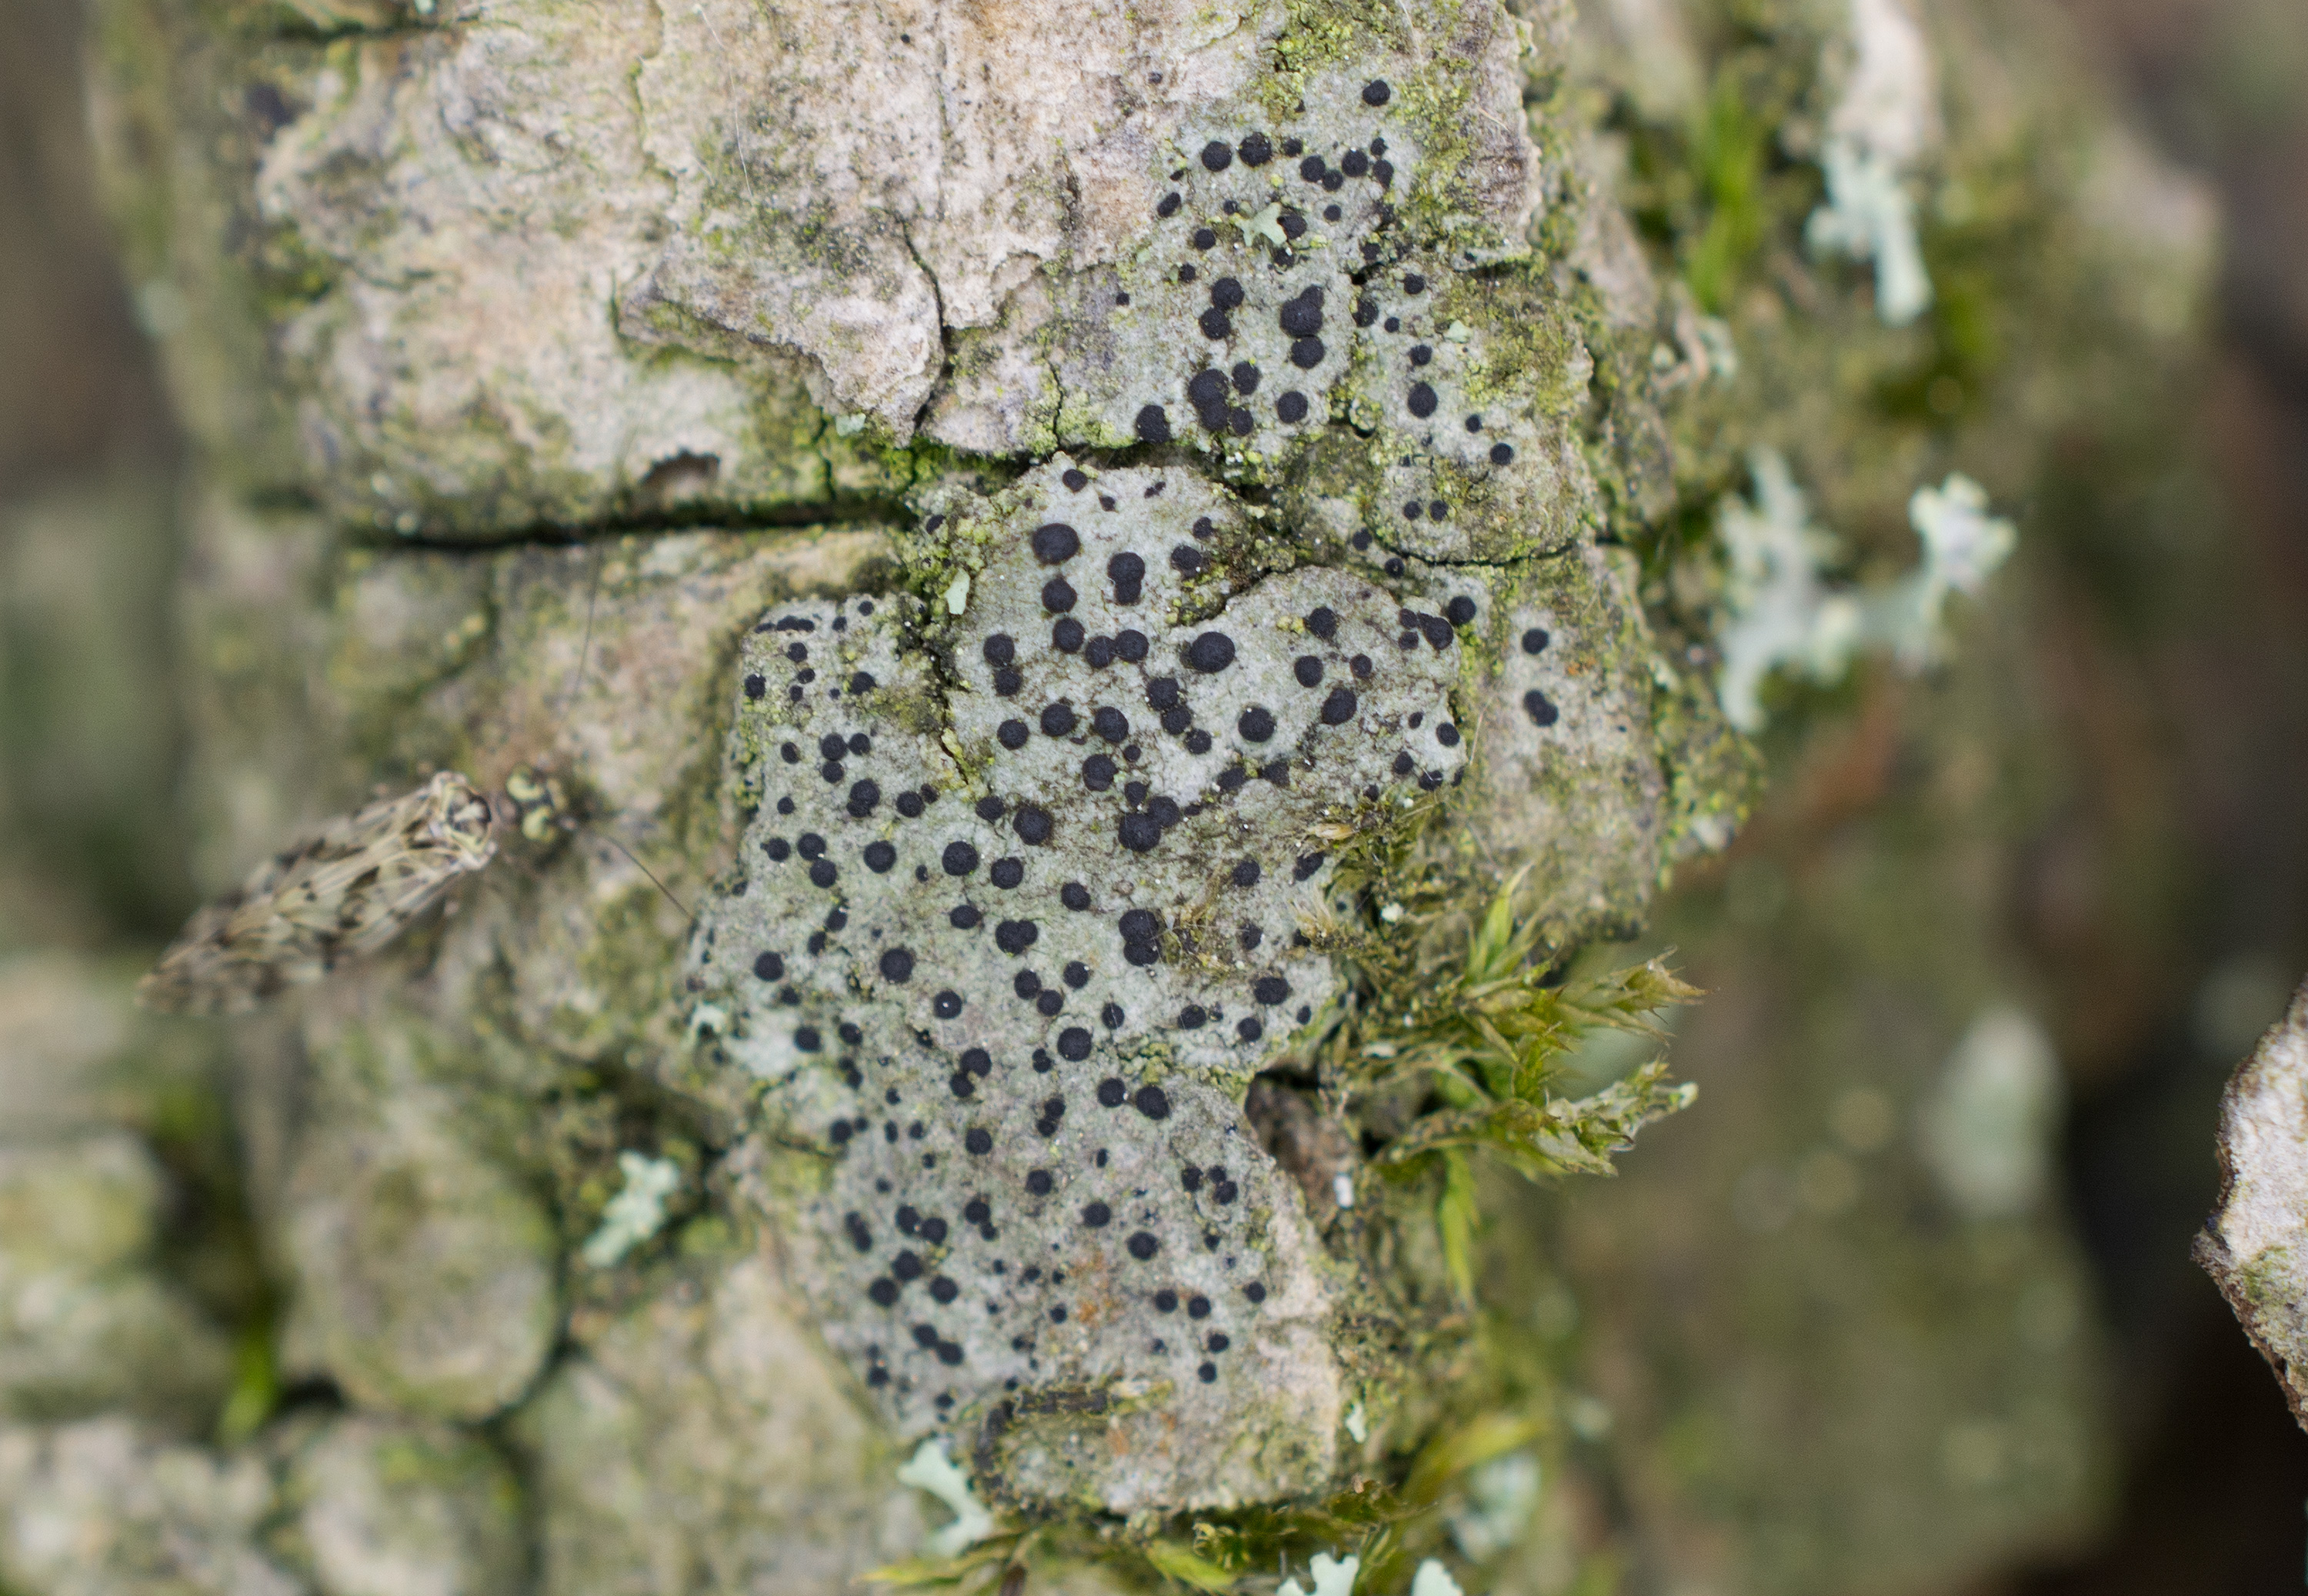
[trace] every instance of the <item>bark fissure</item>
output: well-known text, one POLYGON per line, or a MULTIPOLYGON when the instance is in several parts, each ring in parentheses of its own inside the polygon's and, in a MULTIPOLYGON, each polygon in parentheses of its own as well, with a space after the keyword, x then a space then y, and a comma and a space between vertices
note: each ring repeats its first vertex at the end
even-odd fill
POLYGON ((805 529, 883 528, 909 525, 912 514, 901 499, 836 501, 819 505, 796 505, 735 514, 703 509, 691 516, 609 517, 580 525, 538 523, 500 535, 460 537, 421 533, 396 536, 356 522, 342 524, 340 530, 349 546, 383 551, 403 549, 431 553, 487 553, 526 547, 580 546, 590 543, 636 536, 675 536, 702 531, 773 533, 805 529))

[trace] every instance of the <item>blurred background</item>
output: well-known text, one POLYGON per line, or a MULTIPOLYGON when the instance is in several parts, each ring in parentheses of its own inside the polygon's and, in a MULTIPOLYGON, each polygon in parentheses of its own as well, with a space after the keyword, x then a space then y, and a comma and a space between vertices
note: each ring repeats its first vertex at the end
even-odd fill
MULTIPOLYGON (((1966 1596, 2299 1590, 2308 1551, 2308 1442, 2187 1247, 2215 1198, 2212 1124, 2224 1080, 2308 966, 2308 17, 2301 0, 2063 0, 2073 47, 2148 148, 2193 178, 2220 248, 2216 308, 2147 411, 2059 426, 2014 515, 2021 551, 1970 622, 1956 664, 1920 681, 1876 669, 1773 720, 1768 796, 1731 854, 1680 880, 1651 933, 1713 997, 1682 1020, 1675 1057, 1703 1090, 1698 1109, 1648 1134, 1620 1181, 1536 1206, 1552 1273, 1526 1294, 1529 1326, 1564 1348, 1584 1415, 1554 1504, 1642 1591, 1907 1592, 1966 1596), (2007 1084, 1983 1109, 1965 1081, 2007 1084)), ((57 953, 133 968, 191 909, 170 604, 183 453, 140 322, 168 313, 132 295, 99 213, 77 73, 80 19, 70 0, 0 0, 0 969, 21 984, 57 953)), ((214 1155, 216 1129, 158 1130, 190 1166, 214 1155)), ((227 1300, 245 1258, 186 1267, 227 1300)), ((230 1180, 193 1168, 186 1191, 224 1204, 230 1180)), ((215 1216, 175 1212, 171 1226, 213 1236, 215 1216)))

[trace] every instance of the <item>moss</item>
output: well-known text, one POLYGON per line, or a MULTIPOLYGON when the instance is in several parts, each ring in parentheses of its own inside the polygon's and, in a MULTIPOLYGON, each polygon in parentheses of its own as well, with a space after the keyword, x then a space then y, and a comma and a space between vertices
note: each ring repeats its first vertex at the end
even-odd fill
POLYGON ((1768 228, 1763 190, 1765 162, 1774 120, 1749 101, 1747 88, 1730 70, 1718 73, 1692 144, 1692 157, 1708 219, 1688 245, 1683 263, 1684 278, 1701 306, 1712 314, 1723 312, 1763 241, 1768 228))
POLYGON ((1806 110, 1815 90, 1820 34, 1808 27, 1780 22, 1734 38, 1713 63, 1707 99, 1682 125, 1658 125, 1626 114, 1621 122, 1632 144, 1632 180, 1623 196, 1639 227, 1672 255, 1675 267, 1701 308, 1714 314, 1731 311, 1765 246, 1794 239, 1822 191, 1814 171, 1790 159, 1780 133, 1806 110))
MULTIPOLYGON (((1349 1488, 1296 1503, 1117 1523, 1089 1511, 1043 1518, 1026 1530, 1008 1528, 955 1559, 904 1563, 882 1571, 881 1578, 900 1589, 938 1585, 1008 1566, 1022 1566, 1033 1579, 1061 1584, 1070 1567, 1094 1566, 1132 1590, 1238 1591, 1242 1582, 1279 1569, 1304 1571, 1313 1555, 1357 1556, 1363 1566, 1358 1584, 1379 1590, 1404 1589, 1414 1569, 1426 1557, 1454 1553, 1451 1518, 1465 1507, 1468 1478, 1487 1464, 1527 1448, 1558 1429, 1551 1412, 1556 1395, 1543 1380, 1548 1360, 1516 1356, 1525 1351, 1513 1327, 1502 1322, 1486 1330, 1483 1355, 1460 1371, 1462 1397, 1423 1429, 1425 1443, 1373 1458, 1374 1470, 1349 1488)), ((1103 1393, 1084 1393, 1062 1413, 1036 1414, 1021 1425, 1021 1435, 1045 1435, 1063 1446, 1070 1419, 1090 1417, 1111 1400, 1103 1393)))

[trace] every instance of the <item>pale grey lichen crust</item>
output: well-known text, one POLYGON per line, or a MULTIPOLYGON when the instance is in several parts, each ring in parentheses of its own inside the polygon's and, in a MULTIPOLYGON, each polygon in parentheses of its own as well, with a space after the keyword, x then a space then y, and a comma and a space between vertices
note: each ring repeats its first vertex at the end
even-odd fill
POLYGON ((1368 571, 1312 566, 1261 573, 1244 507, 1196 476, 1143 467, 1089 476, 1061 458, 989 502, 955 494, 929 524, 978 566, 966 612, 934 620, 909 596, 777 607, 761 621, 738 666, 736 751, 754 818, 735 876, 702 912, 694 948, 699 1019, 719 1056, 763 1082, 785 1140, 815 1147, 828 1162, 823 1188, 799 1214, 822 1327, 906 1435, 969 1421, 996 1447, 1019 1415, 1064 1392, 1114 1410, 1129 1442, 1073 1457, 1043 1446, 1008 1461, 1021 1494, 1094 1497, 1120 1512, 1165 1503, 1221 1505, 1318 1487, 1332 1466, 1341 1380, 1327 1343, 1337 1288, 1294 1190, 1261 1148, 1239 1105, 1250 1075, 1338 991, 1338 975, 1301 930, 1356 906, 1325 903, 1340 839, 1377 828, 1459 776, 1468 752, 1451 705, 1463 652, 1450 620, 1405 605, 1368 571))

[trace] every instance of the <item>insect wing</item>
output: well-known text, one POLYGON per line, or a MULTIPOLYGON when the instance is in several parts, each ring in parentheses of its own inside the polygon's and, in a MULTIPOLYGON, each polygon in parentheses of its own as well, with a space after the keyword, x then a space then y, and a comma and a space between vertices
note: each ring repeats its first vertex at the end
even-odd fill
POLYGON ((495 851, 487 799, 461 776, 444 771, 416 790, 327 822, 316 834, 262 864, 236 892, 198 911, 138 989, 139 1002, 162 1011, 201 1014, 243 1013, 289 986, 317 980, 343 960, 372 953, 387 945, 456 879, 485 866, 495 851))

